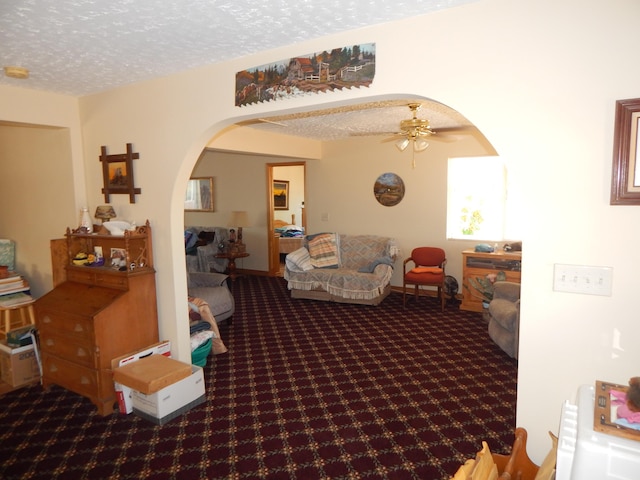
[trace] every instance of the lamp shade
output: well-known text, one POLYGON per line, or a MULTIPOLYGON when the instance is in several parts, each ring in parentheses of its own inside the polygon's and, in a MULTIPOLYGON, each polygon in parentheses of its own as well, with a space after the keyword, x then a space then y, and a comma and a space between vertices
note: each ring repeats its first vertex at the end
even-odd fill
POLYGON ((250 225, 247 211, 232 211, 230 219, 228 225, 231 227, 249 227, 250 225))
POLYGON ((112 206, 108 205, 98 206, 95 213, 95 218, 100 218, 103 222, 116 217, 116 214, 112 206))
POLYGON ((418 139, 414 139, 414 149, 416 152, 420 152, 426 149, 429 145, 429 143, 425 140, 421 138, 416 138, 418 139))
POLYGON ((400 151, 404 151, 409 144, 409 140, 408 138, 404 138, 397 141, 395 145, 400 151))

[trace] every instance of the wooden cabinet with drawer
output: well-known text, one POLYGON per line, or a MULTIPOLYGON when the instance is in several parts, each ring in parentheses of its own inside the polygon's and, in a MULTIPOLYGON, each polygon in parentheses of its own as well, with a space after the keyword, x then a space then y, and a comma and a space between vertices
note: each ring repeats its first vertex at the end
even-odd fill
POLYGON ((520 283, 521 275, 522 256, 521 252, 510 252, 498 251, 494 253, 476 252, 473 250, 463 250, 463 298, 459 309, 479 312, 483 312, 482 300, 479 295, 473 294, 474 290, 469 281, 470 278, 484 278, 487 274, 497 273, 501 271, 505 273, 507 281, 520 283))
POLYGON ((87 397, 96 405, 100 414, 105 415, 113 412, 116 401, 110 360, 158 342, 158 332, 155 275, 152 263, 150 229, 148 224, 120 237, 105 235, 89 235, 67 231, 66 239, 52 241, 53 270, 59 272, 54 289, 35 302, 36 319, 39 333, 43 367, 43 386, 47 388, 55 384, 87 397), (74 265, 71 261, 79 252, 92 252, 100 246, 106 258, 105 266, 74 265), (112 248, 125 252, 127 267, 123 270, 111 268, 110 255, 112 248), (62 262, 65 267, 55 266, 62 262))

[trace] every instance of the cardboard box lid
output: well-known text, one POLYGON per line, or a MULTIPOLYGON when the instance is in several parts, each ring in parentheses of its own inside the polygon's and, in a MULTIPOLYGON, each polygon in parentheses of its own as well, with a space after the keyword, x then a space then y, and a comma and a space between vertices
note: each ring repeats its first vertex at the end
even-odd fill
POLYGON ((152 355, 118 368, 114 370, 114 381, 122 384, 133 389, 146 394, 151 394, 156 392, 163 388, 187 377, 191 374, 191 365, 160 355, 152 355))

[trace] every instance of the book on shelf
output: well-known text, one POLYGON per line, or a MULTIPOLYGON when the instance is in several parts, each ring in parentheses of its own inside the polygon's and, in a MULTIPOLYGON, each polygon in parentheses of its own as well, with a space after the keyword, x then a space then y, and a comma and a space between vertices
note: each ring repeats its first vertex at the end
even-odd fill
POLYGON ((0 298, 9 295, 20 292, 26 292, 30 290, 30 286, 27 284, 22 284, 24 285, 17 286, 13 288, 4 290, 0 290, 0 298))
POLYGON ((5 277, 0 278, 0 286, 22 280, 22 276, 21 275, 14 272, 9 272, 9 275, 5 277))
POLYGON ((10 293, 13 291, 20 291, 19 288, 29 288, 29 284, 23 279, 22 278, 10 283, 0 284, 0 295, 6 293, 10 293))
POLYGON ((30 303, 34 300, 32 296, 23 292, 19 292, 0 296, 0 307, 10 307, 17 306, 30 303))

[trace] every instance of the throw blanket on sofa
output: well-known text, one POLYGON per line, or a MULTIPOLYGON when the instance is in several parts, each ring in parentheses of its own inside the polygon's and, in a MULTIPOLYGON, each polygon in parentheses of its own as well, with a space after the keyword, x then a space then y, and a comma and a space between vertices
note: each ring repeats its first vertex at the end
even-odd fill
POLYGON ((339 238, 336 242, 339 247, 339 266, 335 268, 317 268, 312 265, 311 247, 297 250, 286 257, 285 278, 288 282, 288 289, 305 290, 322 290, 341 298, 357 300, 370 300, 379 297, 389 283, 393 272, 393 261, 398 253, 398 249, 394 240, 390 238, 372 235, 343 235, 329 234, 335 235, 339 238))

